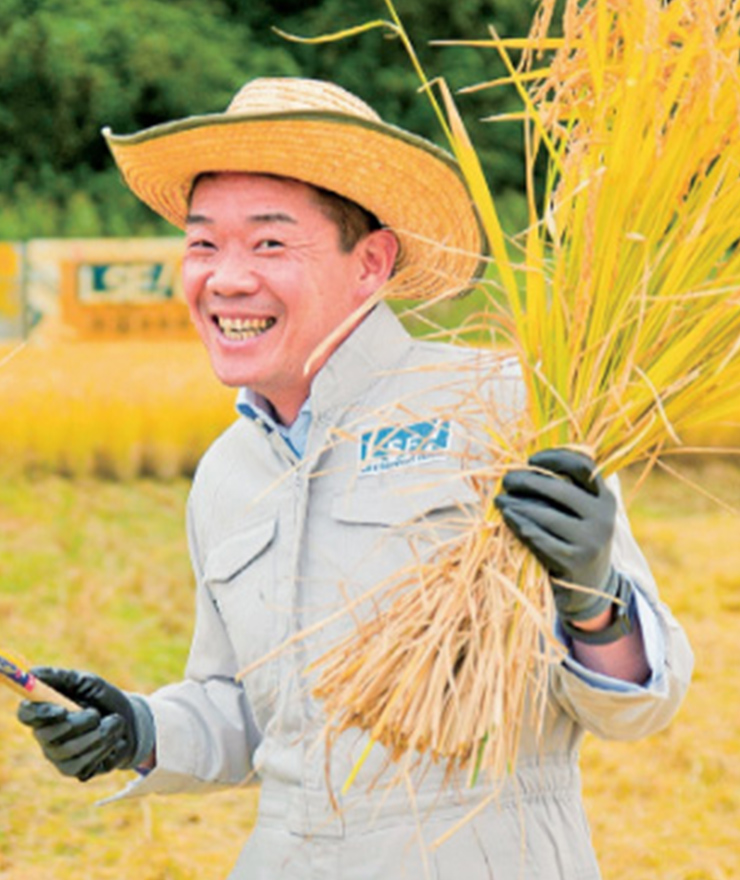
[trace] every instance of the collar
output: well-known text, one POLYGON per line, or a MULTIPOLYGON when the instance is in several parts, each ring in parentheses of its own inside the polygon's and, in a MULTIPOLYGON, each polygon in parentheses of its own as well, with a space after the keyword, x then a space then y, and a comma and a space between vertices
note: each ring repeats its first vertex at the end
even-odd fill
POLYGON ((268 433, 277 432, 286 440, 296 454, 303 455, 311 422, 328 410, 350 403, 361 395, 375 380, 380 373, 395 366, 411 344, 410 336, 388 305, 381 301, 332 354, 313 380, 310 397, 306 400, 293 424, 287 427, 278 421, 273 406, 263 397, 245 386, 238 391, 236 407, 240 414, 262 425, 268 433))
POLYGON ((386 302, 380 302, 331 355, 314 379, 311 391, 313 418, 319 418, 327 411, 353 402, 371 385, 377 380, 378 375, 395 367, 411 346, 411 337, 386 302))
POLYGON ((304 402, 296 418, 292 424, 287 426, 277 420, 274 409, 269 401, 249 388, 243 387, 238 392, 236 403, 236 409, 243 416, 263 426, 267 433, 277 432, 300 458, 304 453, 311 420, 311 402, 310 397, 304 402))

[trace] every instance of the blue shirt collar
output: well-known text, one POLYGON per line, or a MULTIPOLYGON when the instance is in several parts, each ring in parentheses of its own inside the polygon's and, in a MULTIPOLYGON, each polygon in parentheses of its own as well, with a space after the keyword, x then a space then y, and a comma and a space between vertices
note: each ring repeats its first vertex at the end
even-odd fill
POLYGON ((308 435, 312 417, 310 397, 304 402, 294 422, 288 426, 281 423, 269 401, 249 388, 244 387, 239 390, 236 403, 237 411, 243 416, 261 424, 269 433, 275 431, 282 437, 297 456, 302 457, 305 453, 308 435))
POLYGON ((304 403, 292 426, 281 425, 269 401, 247 388, 241 388, 237 400, 237 410, 244 416, 262 424, 268 432, 276 431, 300 458, 305 452, 310 425, 314 417, 318 418, 330 408, 349 404, 382 374, 393 368, 410 345, 410 336, 386 302, 380 302, 339 346, 316 376, 311 387, 311 395, 304 403))

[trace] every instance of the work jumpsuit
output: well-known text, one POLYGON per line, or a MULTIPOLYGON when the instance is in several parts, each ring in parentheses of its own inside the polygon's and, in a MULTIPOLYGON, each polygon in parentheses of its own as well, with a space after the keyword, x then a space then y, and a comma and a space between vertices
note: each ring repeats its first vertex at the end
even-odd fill
POLYGON ((548 708, 541 740, 526 725, 515 771, 494 787, 485 777, 472 786, 454 777, 443 786, 444 766, 424 764, 410 773, 408 784, 386 787, 393 773, 382 747, 376 744, 345 794, 341 789, 368 742, 362 731, 348 730, 326 751, 322 705, 312 694, 308 665, 355 627, 354 615, 374 614, 383 597, 359 601, 418 556, 432 551, 459 529, 480 500, 466 476, 466 464, 479 453, 480 431, 468 424, 468 414, 477 411, 503 425, 515 417, 522 381, 504 365, 495 366, 490 353, 411 339, 387 305, 380 304, 335 351, 313 380, 310 397, 311 423, 303 456, 298 456, 267 417, 240 417, 205 454, 196 473, 188 505, 188 534, 197 587, 195 629, 184 679, 147 697, 156 725, 156 768, 120 796, 201 791, 253 781, 261 786, 258 819, 230 877, 234 880, 596 880, 600 877, 582 804, 577 751, 586 730, 605 738, 638 739, 668 725, 689 684, 693 658, 683 631, 659 599, 651 573, 630 532, 623 506, 619 502, 612 563, 633 581, 652 674, 643 686, 613 680, 584 669, 570 656, 550 669, 548 708), (461 827, 440 844, 440 839, 465 817, 461 827))

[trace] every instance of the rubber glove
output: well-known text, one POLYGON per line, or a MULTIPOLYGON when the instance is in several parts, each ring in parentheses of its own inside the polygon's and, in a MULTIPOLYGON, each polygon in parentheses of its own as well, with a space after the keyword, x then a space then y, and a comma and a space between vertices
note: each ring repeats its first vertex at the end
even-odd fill
POLYGON ((595 473, 595 462, 585 454, 568 449, 555 448, 538 452, 527 462, 533 470, 520 469, 509 472, 503 479, 502 492, 494 500, 506 524, 540 561, 550 575, 557 612, 563 623, 592 619, 605 611, 617 596, 622 600, 629 583, 611 566, 611 551, 616 519, 616 501, 600 474, 595 473), (590 588, 599 593, 571 589, 567 584, 590 588))
POLYGON ((138 766, 152 753, 155 737, 153 716, 144 698, 128 695, 99 677, 85 672, 49 667, 39 667, 31 670, 36 677, 80 705, 80 711, 71 711, 54 703, 22 701, 17 714, 20 721, 31 728, 46 758, 54 764, 61 773, 84 782, 95 776, 117 769, 126 769, 138 766))

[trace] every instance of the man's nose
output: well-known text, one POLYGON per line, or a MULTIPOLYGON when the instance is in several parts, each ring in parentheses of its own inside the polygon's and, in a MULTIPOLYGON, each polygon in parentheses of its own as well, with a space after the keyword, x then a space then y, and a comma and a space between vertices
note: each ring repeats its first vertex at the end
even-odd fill
POLYGON ((258 274, 248 258, 240 255, 224 255, 214 268, 207 282, 207 288, 212 292, 222 296, 252 295, 260 288, 260 280, 258 274))

